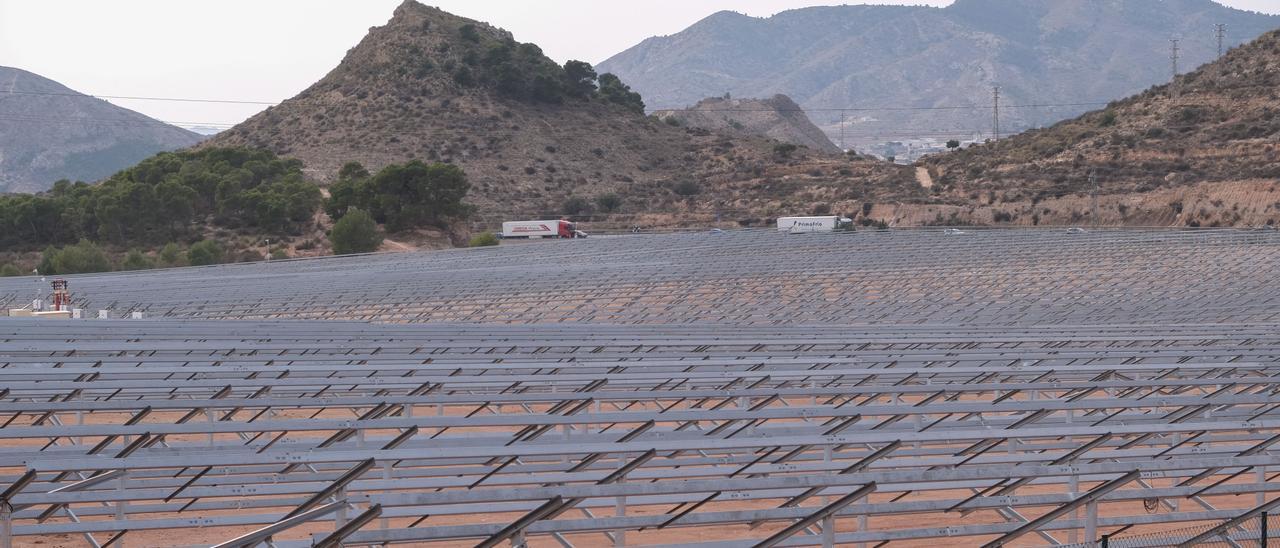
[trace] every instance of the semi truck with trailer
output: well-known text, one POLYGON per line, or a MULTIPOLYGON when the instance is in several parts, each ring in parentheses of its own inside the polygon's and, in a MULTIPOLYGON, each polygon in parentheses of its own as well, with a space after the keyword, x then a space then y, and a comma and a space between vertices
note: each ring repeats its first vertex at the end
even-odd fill
POLYGON ((848 228, 853 224, 851 219, 835 216, 811 216, 807 217, 781 217, 777 219, 777 230, 781 232, 792 233, 825 232, 830 232, 848 228))
POLYGON ((500 237, 504 239, 515 239, 522 238, 529 239, 552 238, 584 238, 588 235, 576 227, 575 223, 564 220, 538 220, 534 221, 512 221, 503 223, 500 237))

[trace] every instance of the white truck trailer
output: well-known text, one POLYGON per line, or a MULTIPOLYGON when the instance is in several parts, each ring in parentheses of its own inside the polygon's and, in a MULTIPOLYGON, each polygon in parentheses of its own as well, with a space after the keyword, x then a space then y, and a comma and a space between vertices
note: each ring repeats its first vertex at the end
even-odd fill
POLYGON ((811 216, 809 217, 781 217, 777 219, 777 228, 779 232, 794 233, 819 232, 830 232, 841 229, 847 228, 853 224, 851 219, 835 216, 811 216))
POLYGON ((577 229, 574 223, 563 220, 541 220, 539 221, 512 221, 503 223, 500 237, 504 239, 517 238, 535 239, 540 238, 586 238, 587 234, 577 229))

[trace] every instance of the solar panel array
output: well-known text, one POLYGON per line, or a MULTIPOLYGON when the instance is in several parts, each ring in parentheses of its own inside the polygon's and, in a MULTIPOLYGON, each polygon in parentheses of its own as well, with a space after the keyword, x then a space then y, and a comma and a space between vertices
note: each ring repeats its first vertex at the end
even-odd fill
MULTIPOLYGON (((1276 502, 1280 417, 1276 275, 1280 238, 1268 231, 1007 231, 945 235, 936 230, 790 235, 748 231, 507 244, 497 248, 238 265, 71 278, 78 307, 143 313, 147 320, 0 320, 0 492, 16 542, 75 537, 93 545, 365 546, 389 544, 778 546, 833 545, 1046 545, 1225 520, 1276 502)), ((0 299, 19 304, 34 295, 34 278, 0 280, 0 299)))

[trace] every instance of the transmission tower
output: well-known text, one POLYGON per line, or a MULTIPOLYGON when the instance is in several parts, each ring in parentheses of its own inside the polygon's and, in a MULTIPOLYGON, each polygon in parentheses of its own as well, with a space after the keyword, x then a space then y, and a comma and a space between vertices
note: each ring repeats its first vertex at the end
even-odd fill
POLYGON ((1215 33, 1217 41, 1218 54, 1218 58, 1221 58, 1224 54, 1224 40, 1225 38, 1227 25, 1223 24, 1215 24, 1215 33))
POLYGON ((1171 39, 1171 53, 1170 53, 1172 77, 1170 85, 1171 95, 1176 98, 1179 94, 1177 82, 1177 77, 1179 73, 1179 66, 1178 68, 1180 51, 1179 45, 1180 39, 1171 39))
POLYGON ((993 91, 993 132, 994 140, 999 140, 1000 136, 1000 116, 999 112, 1000 94, 1000 86, 994 86, 993 91))

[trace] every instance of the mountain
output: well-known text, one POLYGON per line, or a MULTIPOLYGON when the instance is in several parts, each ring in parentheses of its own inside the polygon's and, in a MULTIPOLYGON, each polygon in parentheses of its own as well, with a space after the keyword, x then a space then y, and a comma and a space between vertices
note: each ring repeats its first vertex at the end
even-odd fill
MULTIPOLYGON (((1031 131, 995 142, 926 158, 922 165, 936 183, 938 197, 962 200, 979 195, 979 201, 1029 204, 1027 212, 1050 200, 1080 201, 1096 189, 1105 202, 1099 212, 1101 222, 1210 225, 1228 226, 1274 224, 1280 216, 1280 90, 1280 31, 1273 31, 1215 61, 1163 85, 1046 129, 1031 131)), ((1085 220, 1092 212, 1082 207, 1074 213, 1085 220)))
POLYGON ((188 147, 200 141, 201 136, 96 98, 81 94, 51 80, 20 69, 0 66, 0 150, 0 192, 37 192, 49 189, 56 180, 97 181, 159 152, 188 147))
POLYGON ((652 109, 680 108, 707 96, 761 97, 784 93, 811 112, 814 121, 836 141, 844 119, 846 144, 856 146, 915 138, 965 139, 992 134, 993 85, 1001 86, 1002 134, 1052 124, 1170 79, 1170 38, 1180 37, 1180 67, 1194 67, 1217 57, 1215 24, 1227 24, 1226 46, 1235 46, 1280 26, 1280 17, 1231 9, 1208 0, 958 0, 947 8, 861 5, 802 8, 760 19, 726 11, 713 14, 675 35, 649 38, 601 63, 598 69, 615 73, 639 91, 652 109))
MULTIPOLYGON (((605 194, 619 194, 624 214, 728 215, 744 222, 812 206, 814 195, 854 201, 871 195, 906 199, 922 193, 908 172, 863 158, 807 149, 791 150, 765 138, 725 135, 695 127, 677 127, 643 114, 642 100, 613 75, 596 74, 587 64, 571 62, 562 67, 546 58, 536 45, 518 43, 509 32, 409 0, 400 5, 386 25, 373 28, 329 74, 296 96, 212 137, 204 146, 258 146, 302 161, 310 178, 332 182, 345 162, 357 161, 370 170, 415 159, 453 163, 465 169, 473 186, 468 197, 487 224, 520 216, 561 215, 571 197, 592 201, 605 194)), ((630 217, 627 222, 658 223, 666 220, 630 217)))
POLYGON ((820 129, 816 127, 797 104, 785 95, 776 95, 767 99, 738 99, 714 97, 702 100, 691 108, 674 110, 661 110, 654 112, 655 117, 671 123, 702 128, 726 134, 742 136, 761 136, 783 142, 834 153, 843 152, 820 129))

